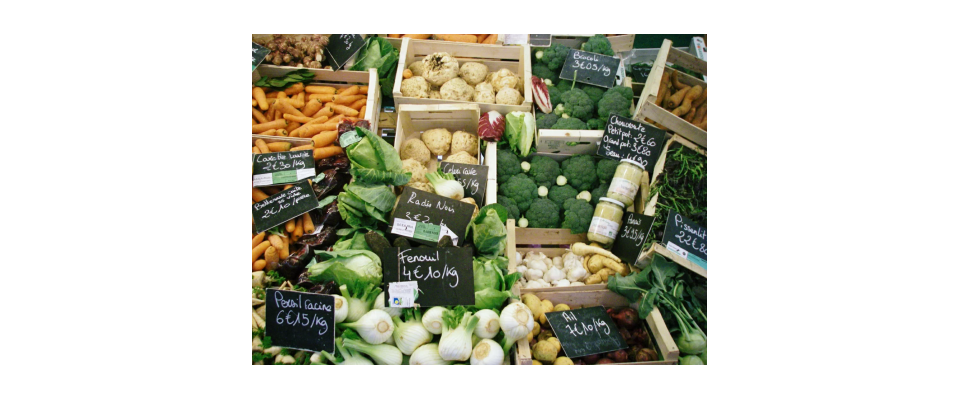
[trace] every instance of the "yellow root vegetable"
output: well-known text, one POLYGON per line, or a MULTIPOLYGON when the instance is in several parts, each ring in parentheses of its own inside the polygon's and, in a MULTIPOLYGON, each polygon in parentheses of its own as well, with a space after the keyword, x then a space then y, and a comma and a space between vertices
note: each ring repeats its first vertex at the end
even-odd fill
POLYGON ((598 254, 616 261, 621 263, 621 259, 612 253, 602 248, 590 246, 585 244, 581 242, 576 242, 571 247, 571 251, 576 255, 581 256, 585 256, 593 254, 598 254))
POLYGON ((261 110, 267 110, 269 107, 264 90, 259 87, 254 87, 252 91, 252 96, 257 102, 261 110))
POLYGON ((284 152, 289 151, 292 146, 292 144, 288 142, 275 142, 267 144, 267 146, 271 152, 284 152))
POLYGON ((521 299, 526 306, 531 310, 531 312, 535 319, 539 317, 543 312, 541 308, 541 302, 539 298, 535 295, 531 293, 526 294, 522 295, 521 299))
POLYGON ((279 251, 275 248, 271 246, 266 249, 264 253, 264 258, 266 261, 266 270, 271 271, 275 270, 278 266, 279 260, 279 251))
POLYGON ((603 260, 608 259, 600 255, 591 256, 589 261, 586 265, 587 269, 590 273, 594 274, 603 269, 603 260))
POLYGON ((259 148, 262 154, 266 154, 271 152, 271 151, 264 140, 262 139, 257 139, 254 144, 259 148))
POLYGON ((283 245, 283 241, 279 235, 271 234, 268 238, 269 241, 273 247, 279 250, 283 245))
POLYGON ((252 133, 255 134, 261 133, 267 131, 271 129, 279 129, 287 127, 287 121, 282 119, 271 121, 270 122, 262 123, 256 125, 252 125, 252 133))
POLYGON ((686 114, 691 110, 693 101, 697 99, 702 93, 703 88, 698 85, 688 89, 680 105, 671 112, 677 116, 681 116, 686 114))
POLYGON ((252 248, 256 248, 263 240, 266 234, 262 232, 253 237, 252 242, 252 248))
POLYGON ((271 248, 269 241, 264 241, 259 244, 253 248, 252 253, 252 261, 250 262, 254 262, 269 248, 271 248))
POLYGON ((614 261, 606 258, 605 257, 602 261, 603 266, 612 270, 616 273, 622 276, 628 275, 630 271, 626 266, 619 262, 614 261))

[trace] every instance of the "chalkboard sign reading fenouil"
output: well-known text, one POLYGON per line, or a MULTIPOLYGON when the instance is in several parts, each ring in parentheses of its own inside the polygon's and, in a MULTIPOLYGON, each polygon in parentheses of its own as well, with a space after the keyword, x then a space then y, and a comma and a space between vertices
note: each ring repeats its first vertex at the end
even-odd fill
POLYGON ((298 182, 291 187, 252 205, 256 233, 263 232, 301 215, 319 206, 319 202, 309 180, 303 180, 298 182))
POLYGON ((606 312, 603 306, 594 307, 547 313, 545 314, 567 357, 576 358, 594 354, 604 353, 629 348, 613 320, 606 312))
POLYGON ((470 222, 474 209, 473 205, 409 187, 404 187, 390 220, 390 233, 407 237, 416 242, 431 245, 435 245, 444 235, 451 236, 455 245, 463 245, 467 227, 470 222))
POLYGON ((453 174, 456 178, 464 187, 464 196, 472 198, 480 205, 484 204, 483 201, 486 190, 488 172, 489 166, 440 162, 441 172, 453 174))
POLYGON ((658 128, 627 118, 616 115, 611 115, 601 140, 598 144, 597 155, 616 160, 629 159, 637 162, 652 175, 654 167, 660 155, 666 132, 658 128))
POLYGON ((329 37, 329 42, 325 49, 330 59, 331 68, 335 71, 340 70, 347 62, 351 58, 364 46, 364 39, 359 34, 334 34, 329 37))
POLYGON ((612 252, 628 265, 634 265, 639 257, 642 246, 646 240, 653 225, 654 217, 627 211, 625 210, 621 227, 612 247, 612 252))
POLYGON ((315 164, 311 150, 288 152, 278 152, 263 154, 253 154, 253 186, 265 186, 289 183, 316 176, 315 164))
POLYGON ((570 50, 560 73, 560 79, 570 80, 574 80, 574 74, 576 71, 576 82, 589 84, 606 88, 610 88, 616 85, 617 76, 621 63, 621 59, 619 58, 578 50, 570 50))
POLYGON ((335 335, 334 302, 334 296, 302 292, 267 289, 266 294, 266 322, 265 335, 270 337, 273 345, 281 347, 318 352, 322 351, 333 352, 335 335))
MULTIPOLYGON (((384 250, 382 262, 384 282, 389 289, 391 283, 416 281, 419 294, 416 302, 420 307, 468 305, 475 305, 472 250, 468 248, 447 247, 443 248, 418 247, 402 249, 389 247, 384 250)), ((388 296, 384 296, 384 307, 390 307, 388 296)))
POLYGON ((666 244, 667 249, 696 264, 707 270, 707 229, 700 226, 689 219, 671 210, 667 218, 663 239, 666 244))

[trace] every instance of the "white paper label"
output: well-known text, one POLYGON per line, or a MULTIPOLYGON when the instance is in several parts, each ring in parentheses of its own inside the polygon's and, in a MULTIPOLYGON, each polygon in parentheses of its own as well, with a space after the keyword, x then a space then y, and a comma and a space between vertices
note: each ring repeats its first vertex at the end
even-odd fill
POLYGON ((688 252, 682 248, 672 242, 667 241, 667 249, 685 259, 687 259, 688 255, 688 252))
POLYGON ((407 281, 405 282, 390 282, 388 289, 389 307, 398 308, 411 308, 415 306, 416 294, 418 290, 418 283, 415 281, 407 281))
POLYGON ((396 234, 407 237, 413 237, 415 230, 416 226, 416 222, 414 221, 399 218, 395 218, 393 227, 390 233, 396 234))
POLYGON ((454 245, 458 245, 458 236, 448 229, 446 225, 441 224, 440 227, 440 232, 439 237, 441 238, 446 235, 451 237, 452 241, 454 245))
POLYGON ((611 239, 615 239, 619 230, 619 224, 610 220, 599 217, 593 217, 589 228, 588 232, 607 237, 611 239))
POLYGON ((636 184, 626 179, 616 177, 611 180, 611 182, 607 192, 611 193, 615 193, 626 198, 630 199, 634 199, 636 195, 639 188, 636 184))

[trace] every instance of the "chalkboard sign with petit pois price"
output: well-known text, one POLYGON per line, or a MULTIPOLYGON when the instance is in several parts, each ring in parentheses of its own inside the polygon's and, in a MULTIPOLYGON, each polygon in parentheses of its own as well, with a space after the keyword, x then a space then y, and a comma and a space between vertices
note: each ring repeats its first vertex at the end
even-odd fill
POLYGON ((335 72, 339 70, 364 46, 364 40, 362 36, 357 34, 334 34, 329 36, 329 44, 324 48, 330 58, 330 65, 335 72))
POLYGON ((267 288, 266 293, 266 321, 265 336, 270 336, 273 346, 318 352, 322 351, 333 352, 335 336, 335 298, 330 295, 271 289, 267 288))
POLYGON ((316 176, 315 164, 311 150, 301 150, 303 151, 279 152, 260 154, 253 154, 253 187, 275 185, 289 183, 316 176))
POLYGON ((407 237, 412 241, 433 246, 444 236, 450 236, 454 245, 461 246, 464 242, 467 227, 471 220, 474 209, 474 205, 424 191, 408 187, 404 187, 389 222, 389 233, 407 237))
POLYGON ((665 138, 665 131, 638 121, 616 115, 611 115, 597 149, 597 155, 616 160, 628 159, 636 162, 652 176, 655 165, 660 155, 665 138))
POLYGON ((664 234, 662 240, 668 250, 696 264, 707 270, 707 229, 700 226, 689 219, 671 210, 667 218, 664 234))
POLYGON ((614 351, 629 348, 615 323, 602 306, 574 309, 557 312, 550 312, 545 314, 567 357, 575 358, 614 351))
POLYGON ((263 232, 319 207, 319 202, 309 180, 303 180, 296 183, 291 187, 252 205, 256 233, 263 232))
POLYGON ((440 162, 440 167, 442 172, 451 174, 455 176, 457 181, 463 185, 465 197, 469 197, 475 200, 478 205, 482 206, 486 189, 489 166, 480 165, 440 162))
POLYGON ((641 253, 642 247, 646 240, 652 227, 655 217, 627 211, 625 211, 622 220, 622 224, 612 247, 610 251, 628 265, 635 265, 641 253))
MULTIPOLYGON (((414 282, 417 293, 416 304, 421 307, 466 305, 475 305, 472 249, 452 247, 437 248, 433 247, 419 247, 417 248, 386 248, 383 253, 382 263, 383 281, 388 289, 397 287, 397 283, 414 282)), ((384 307, 391 307, 391 299, 401 297, 392 295, 384 296, 384 307)))
POLYGON ((563 65, 560 75, 560 79, 569 80, 607 88, 611 88, 617 84, 617 75, 620 69, 621 63, 620 58, 578 50, 571 50, 568 55, 563 65))

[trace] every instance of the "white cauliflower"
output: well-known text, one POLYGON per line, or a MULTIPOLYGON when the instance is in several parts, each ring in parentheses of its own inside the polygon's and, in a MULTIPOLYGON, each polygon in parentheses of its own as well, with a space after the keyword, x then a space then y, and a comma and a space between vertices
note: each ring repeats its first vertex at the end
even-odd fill
POLYGON ((474 88, 467 83, 464 79, 458 78, 454 78, 443 84, 440 90, 441 98, 445 100, 464 101, 472 101, 474 94, 474 88))
POLYGON ((440 156, 446 155, 449 150, 452 139, 452 134, 447 129, 441 128, 427 130, 421 134, 421 139, 433 155, 440 156))
POLYGON ((450 152, 453 153, 457 153, 461 151, 465 151, 475 157, 478 153, 478 148, 479 140, 477 135, 475 134, 463 131, 456 131, 453 136, 450 152))
POLYGON ((490 83, 484 82, 478 83, 475 88, 474 99, 473 101, 483 103, 491 103, 491 104, 496 102, 496 95, 495 91, 490 83))
POLYGON ((414 77, 403 80, 401 84, 401 93, 403 97, 420 98, 428 98, 429 84, 423 77, 415 76, 414 77))
POLYGON ((460 66, 459 76, 471 85, 475 85, 483 81, 488 73, 488 67, 484 64, 473 62, 467 62, 460 66))
POLYGON ((494 72, 490 78, 490 82, 494 89, 498 93, 505 88, 516 88, 519 83, 519 79, 515 73, 505 68, 503 68, 498 71, 494 72))
POLYGON ((424 69, 422 76, 431 84, 440 86, 452 79, 456 78, 459 74, 459 64, 456 58, 444 52, 430 54, 423 59, 424 69))
POLYGON ((522 104, 522 99, 519 91, 513 88, 506 87, 497 92, 495 99, 496 104, 511 105, 518 105, 522 104))
POLYGON ((427 171, 423 164, 417 160, 413 159, 406 159, 402 161, 402 170, 405 172, 411 172, 412 176, 409 182, 427 182, 425 175, 427 171))
POLYGON ((400 150, 400 155, 401 159, 413 159, 421 163, 427 163, 431 157, 431 153, 424 143, 425 142, 415 138, 406 140, 403 143, 400 150))

